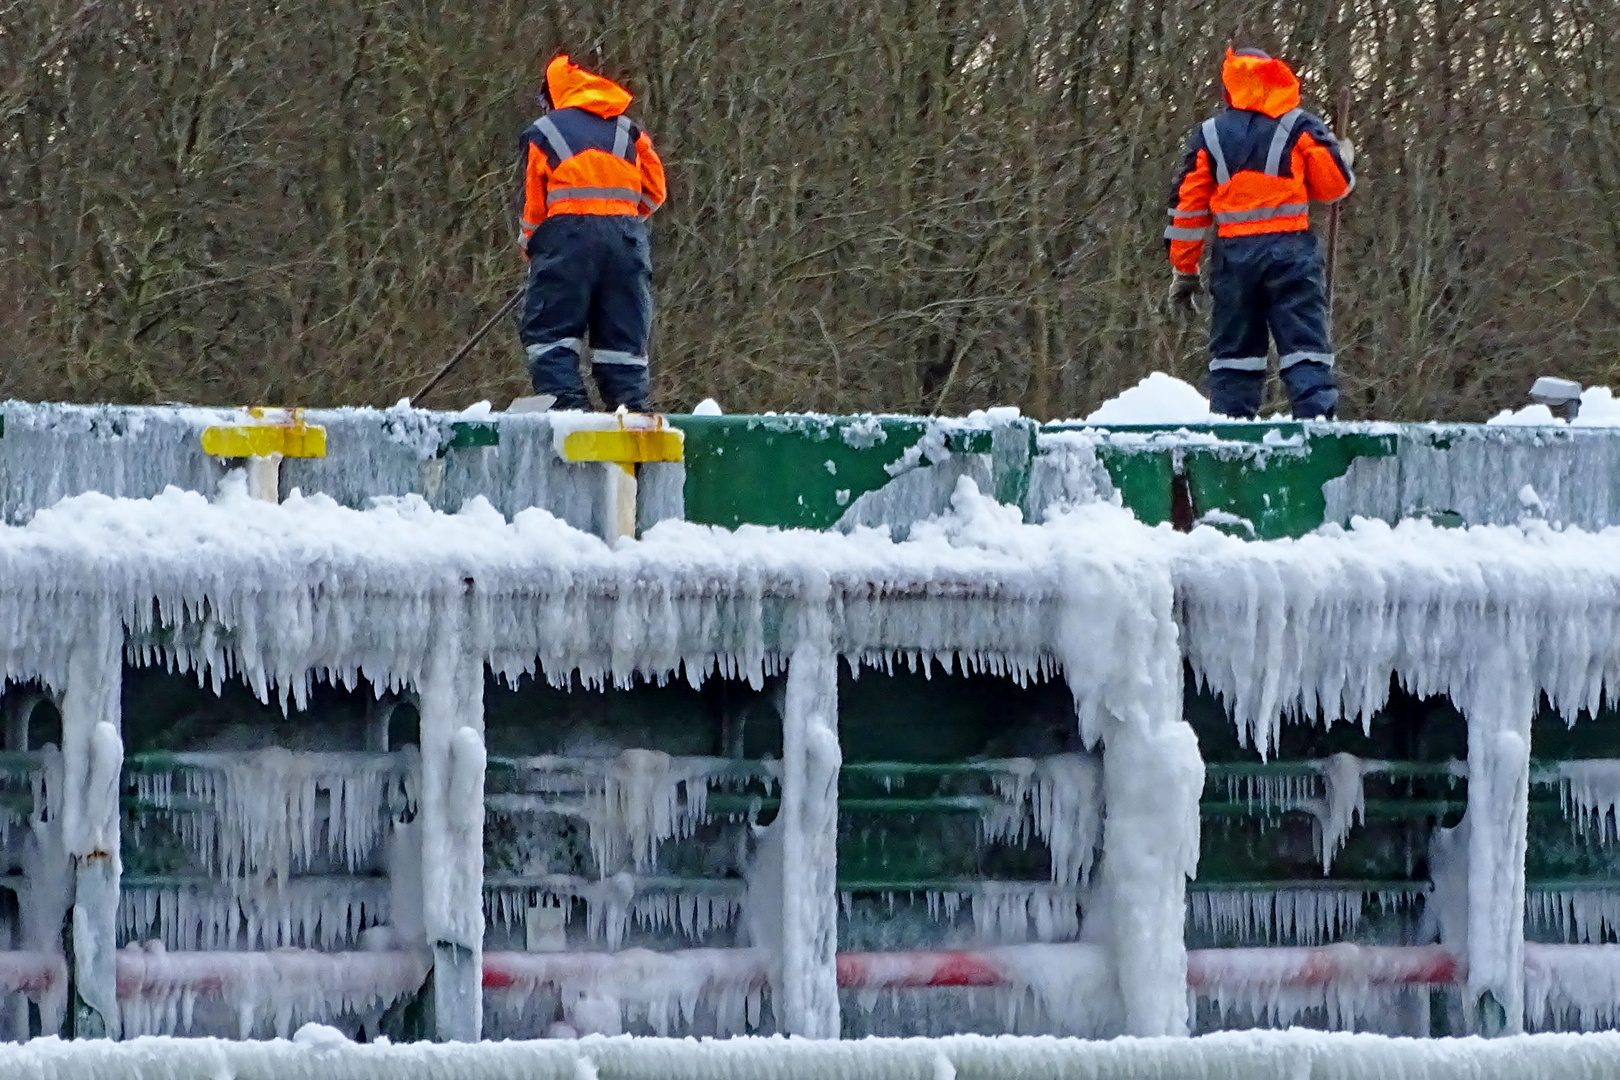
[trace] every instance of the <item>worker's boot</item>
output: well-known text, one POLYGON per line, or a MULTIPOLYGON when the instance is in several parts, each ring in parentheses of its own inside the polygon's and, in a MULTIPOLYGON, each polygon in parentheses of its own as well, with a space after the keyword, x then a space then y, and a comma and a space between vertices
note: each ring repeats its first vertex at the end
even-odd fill
POLYGON ((1252 419, 1257 415, 1264 393, 1266 372, 1223 367, 1210 369, 1207 383, 1211 411, 1219 415, 1239 419, 1252 419))
POLYGON ((548 346, 529 346, 528 351, 528 366, 536 395, 549 395, 555 398, 552 409, 589 411, 591 406, 579 368, 580 360, 576 345, 559 343, 548 346))
POLYGON ((1331 367, 1316 361, 1301 361, 1282 369, 1281 377, 1290 400, 1292 416, 1295 420, 1317 419, 1334 420, 1339 396, 1331 367))

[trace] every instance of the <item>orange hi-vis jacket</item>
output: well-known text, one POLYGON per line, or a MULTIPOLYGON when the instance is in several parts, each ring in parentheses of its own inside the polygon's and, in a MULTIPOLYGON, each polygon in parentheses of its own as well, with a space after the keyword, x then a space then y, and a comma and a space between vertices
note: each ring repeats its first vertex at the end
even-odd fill
POLYGON ((522 137, 523 175, 522 241, 525 248, 534 230, 549 216, 567 214, 649 217, 664 202, 666 192, 664 168, 647 134, 624 113, 633 95, 612 81, 579 68, 564 54, 547 65, 546 77, 553 110, 526 129, 522 137))
POLYGON ((1172 221, 1164 233, 1172 266, 1183 273, 1197 273, 1208 226, 1214 223, 1221 238, 1308 230, 1308 202, 1334 202, 1349 194, 1356 182, 1338 144, 1321 119, 1300 108, 1300 85, 1294 73, 1279 59, 1238 55, 1229 49, 1221 72, 1230 108, 1195 129, 1170 192, 1169 211, 1172 221))

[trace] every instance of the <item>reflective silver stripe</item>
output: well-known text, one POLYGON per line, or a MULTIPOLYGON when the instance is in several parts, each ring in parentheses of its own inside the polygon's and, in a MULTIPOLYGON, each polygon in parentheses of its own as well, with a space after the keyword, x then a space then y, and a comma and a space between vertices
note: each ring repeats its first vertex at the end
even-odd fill
POLYGON ((581 352, 583 345, 583 338, 570 337, 548 342, 528 345, 525 349, 526 356, 532 362, 554 349, 561 347, 573 352, 577 357, 581 352))
POLYGON ((1282 156, 1294 129, 1303 115, 1303 109, 1296 108, 1286 113, 1280 118, 1269 149, 1266 166, 1266 174, 1275 177, 1281 177, 1282 156))
POLYGON ((535 122, 534 127, 547 142, 559 159, 565 160, 575 155, 550 116, 544 116, 535 122))
POLYGON ((542 222, 532 222, 525 220, 521 222, 521 224, 523 229, 527 231, 531 231, 538 227, 542 222))
POLYGON ((1186 228, 1174 226, 1167 227, 1164 232, 1164 238, 1168 240, 1193 241, 1199 241, 1205 239, 1207 225, 1201 228, 1186 228))
POLYGON ((648 367, 648 360, 646 356, 622 351, 594 349, 592 355, 593 363, 599 365, 605 364, 623 366, 648 367))
POLYGON ((1223 358, 1212 358, 1209 364, 1209 370, 1214 371, 1223 369, 1265 372, 1267 365, 1267 359, 1264 355, 1259 357, 1223 358))
POLYGON ((624 188, 584 187, 554 188, 548 192, 546 201, 548 206, 562 200, 599 199, 620 200, 635 203, 641 201, 641 193, 637 190, 624 188))
POLYGON ((1206 209, 1200 210, 1185 210, 1177 208, 1172 208, 1167 211, 1168 216, 1173 218, 1206 219, 1210 216, 1210 211, 1206 209))
POLYGON ((1300 351, 1287 354, 1281 357, 1279 363, 1279 369, 1286 369, 1302 362, 1315 362, 1330 367, 1334 366, 1334 353, 1300 351))
POLYGON ((639 196, 639 202, 650 210, 657 210, 663 203, 654 201, 651 197, 644 193, 639 196))
POLYGON ((629 155, 631 122, 627 116, 621 114, 617 119, 615 137, 612 152, 615 157, 628 160, 629 155))
POLYGON ((1231 181, 1231 175, 1219 139, 1215 120, 1212 118, 1204 122, 1202 129, 1206 147, 1216 167, 1216 179, 1219 184, 1224 185, 1231 181))
POLYGON ((1298 216, 1308 213, 1308 203, 1286 204, 1274 207, 1264 207, 1235 211, 1219 211, 1215 213, 1215 220, 1221 224, 1233 224, 1298 216))

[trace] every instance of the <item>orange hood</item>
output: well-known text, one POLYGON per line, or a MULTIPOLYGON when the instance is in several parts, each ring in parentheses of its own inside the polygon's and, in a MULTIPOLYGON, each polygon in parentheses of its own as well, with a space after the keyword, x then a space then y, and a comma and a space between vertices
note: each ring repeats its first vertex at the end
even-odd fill
POLYGON ((1222 70, 1222 78, 1230 104, 1237 109, 1257 111, 1276 118, 1299 106, 1301 101, 1299 80, 1285 62, 1274 58, 1241 56, 1228 48, 1222 70))
POLYGON ((568 55, 564 54, 552 59, 546 70, 548 91, 555 108, 580 108, 603 118, 612 118, 624 113, 632 100, 632 95, 613 81, 587 71, 572 63, 568 55))

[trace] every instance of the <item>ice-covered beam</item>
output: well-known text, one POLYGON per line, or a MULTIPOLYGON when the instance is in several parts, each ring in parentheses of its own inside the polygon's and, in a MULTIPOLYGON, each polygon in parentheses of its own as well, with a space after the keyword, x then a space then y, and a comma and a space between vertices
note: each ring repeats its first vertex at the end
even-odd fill
POLYGON ((1525 860, 1527 850, 1531 723, 1537 707, 1537 694, 1527 666, 1529 659, 1508 634, 1491 632, 1500 628, 1488 625, 1480 630, 1496 639, 1470 689, 1458 702, 1468 720, 1466 947, 1469 995, 1475 1027, 1485 1035, 1522 1032, 1525 1018, 1525 860))
POLYGON ((823 589, 806 600, 801 641, 790 658, 783 709, 783 750, 780 811, 772 829, 779 833, 781 938, 774 979, 778 1019, 785 1032, 815 1038, 837 1038, 840 1026, 835 963, 838 906, 836 885, 837 789, 842 757, 838 737, 838 660, 831 643, 823 589))
POLYGON ((1186 880, 1196 872, 1199 849, 1199 799, 1205 778, 1196 738, 1182 714, 1180 660, 1170 575, 1160 553, 1146 546, 1132 554, 1114 553, 1111 561, 1074 558, 1059 561, 1063 615, 1054 645, 1075 701, 1080 735, 1089 745, 1102 741, 1104 822, 1099 899, 1121 1001, 1125 1033, 1136 1035, 1181 1035, 1189 1030, 1184 924, 1186 880))
POLYGON ((190 1029, 196 1005, 206 1000, 229 1004, 237 1020, 236 1038, 245 1039, 272 1035, 285 1038, 305 1022, 332 1023, 347 1015, 376 1015, 392 1003, 419 990, 428 973, 427 957, 416 951, 360 951, 327 953, 311 950, 168 952, 131 946, 115 952, 117 1005, 126 1036, 184 1033, 190 1029))
POLYGON ((435 1019, 440 1040, 477 1041, 482 1035, 481 959, 484 928, 482 896, 485 749, 483 739, 483 665, 465 646, 465 611, 453 609, 438 628, 439 634, 420 684, 421 774, 420 816, 422 905, 425 935, 433 950, 435 1019))
POLYGON ((597 1038, 491 1042, 477 1045, 349 1044, 316 1031, 297 1041, 249 1043, 170 1039, 126 1045, 43 1041, 0 1049, 0 1071, 7 1075, 72 1078, 132 1075, 273 1077, 283 1080, 399 1080, 430 1075, 475 1080, 521 1077, 531 1080, 565 1080, 594 1075, 623 1080, 759 1080, 762 1076, 822 1080, 858 1076, 872 1080, 914 1080, 919 1077, 996 1077, 1005 1080, 1235 1080, 1367 1080, 1525 1080, 1539 1076, 1568 1080, 1610 1080, 1620 1053, 1620 1034, 1524 1036, 1505 1040, 1419 1040, 1293 1030, 1222 1033, 1195 1039, 1125 1039, 1098 1041, 974 1036, 846 1041, 763 1039, 710 1040, 597 1038))
POLYGON ((62 840, 74 866, 74 899, 71 924, 77 1016, 74 1030, 82 1036, 119 1037, 121 1030, 114 965, 121 867, 119 797, 123 756, 121 726, 122 633, 109 611, 84 628, 69 655, 61 701, 64 784, 62 815, 62 840))

